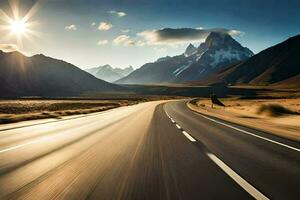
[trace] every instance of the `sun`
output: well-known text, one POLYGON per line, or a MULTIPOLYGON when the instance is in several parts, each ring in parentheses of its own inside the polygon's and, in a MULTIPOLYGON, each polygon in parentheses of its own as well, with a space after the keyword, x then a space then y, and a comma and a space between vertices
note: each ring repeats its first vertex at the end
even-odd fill
POLYGON ((20 8, 19 4, 20 0, 8 0, 10 3, 11 11, 13 12, 9 12, 13 15, 6 14, 8 13, 6 12, 0 8, 0 31, 4 31, 8 33, 0 38, 0 42, 3 41, 10 41, 13 39, 15 39, 18 47, 23 47, 23 43, 22 40, 25 39, 29 40, 34 43, 31 36, 40 36, 39 32, 32 29, 37 25, 40 23, 37 21, 32 21, 32 18, 37 11, 39 7, 39 5, 38 1, 27 11, 29 12, 20 11, 20 8), (20 15, 21 13, 25 13, 25 15, 20 15))
POLYGON ((14 20, 10 22, 10 29, 14 34, 21 35, 26 33, 27 31, 28 24, 27 23, 20 20, 14 20))

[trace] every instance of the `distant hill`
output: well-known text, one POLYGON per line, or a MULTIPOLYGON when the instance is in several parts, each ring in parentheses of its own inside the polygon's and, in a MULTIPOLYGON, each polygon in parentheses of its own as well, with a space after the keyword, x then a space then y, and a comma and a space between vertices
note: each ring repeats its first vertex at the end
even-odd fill
POLYGON ((243 62, 238 63, 216 73, 210 76, 208 76, 206 80, 200 80, 196 83, 201 84, 213 84, 220 83, 236 85, 243 84, 261 85, 296 86, 300 86, 300 35, 290 38, 289 39, 281 43, 267 49, 261 52, 247 60, 243 62))
POLYGON ((159 59, 153 63, 147 63, 127 76, 117 81, 117 83, 126 84, 153 84, 176 83, 184 83, 202 79, 215 72, 231 64, 243 61, 254 55, 248 48, 242 46, 228 34, 213 32, 206 38, 206 41, 197 48, 191 44, 189 44, 184 53, 180 55, 172 57, 167 56, 159 59))
POLYGON ((108 92, 116 92, 123 91, 125 90, 121 87, 98 79, 73 65, 66 62, 41 55, 36 55, 31 57, 27 57, 18 52, 5 53, 0 50, 0 98, 7 97, 32 96, 54 97, 77 96, 84 92, 91 91, 107 93, 108 92))
POLYGON ((118 80, 126 76, 135 70, 131 66, 123 69, 119 68, 114 68, 109 65, 106 65, 97 67, 84 70, 98 78, 109 82, 113 82, 118 80))

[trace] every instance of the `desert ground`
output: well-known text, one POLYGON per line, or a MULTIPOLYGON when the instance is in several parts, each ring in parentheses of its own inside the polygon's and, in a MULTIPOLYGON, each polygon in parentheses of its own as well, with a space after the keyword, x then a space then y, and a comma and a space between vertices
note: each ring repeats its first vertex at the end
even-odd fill
POLYGON ((295 140, 300 141, 300 99, 299 94, 281 93, 282 94, 274 93, 271 95, 249 99, 241 97, 221 98, 220 101, 225 104, 225 107, 215 105, 211 108, 211 100, 208 98, 203 98, 195 99, 187 104, 192 110, 226 120, 235 123, 244 125, 276 134, 280 136, 295 140))

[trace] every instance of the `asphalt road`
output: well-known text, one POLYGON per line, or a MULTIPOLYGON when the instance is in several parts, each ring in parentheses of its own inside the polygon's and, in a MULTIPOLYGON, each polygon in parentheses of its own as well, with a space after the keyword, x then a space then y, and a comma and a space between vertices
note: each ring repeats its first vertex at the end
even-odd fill
POLYGON ((234 124, 195 113, 189 110, 183 101, 166 103, 158 102, 150 102, 81 117, 70 118, 58 121, 28 122, 19 124, 0 126, 0 199, 36 199, 40 200, 57 199, 126 199, 134 200, 181 199, 300 199, 300 144, 295 142, 234 124))

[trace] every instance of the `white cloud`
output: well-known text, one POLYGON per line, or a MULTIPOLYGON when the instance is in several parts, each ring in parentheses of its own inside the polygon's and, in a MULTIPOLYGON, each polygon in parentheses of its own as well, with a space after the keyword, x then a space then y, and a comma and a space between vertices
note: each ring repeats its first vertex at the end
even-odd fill
MULTIPOLYGON (((123 34, 119 36, 113 40, 113 44, 118 45, 122 45, 126 46, 130 45, 139 46, 162 46, 158 47, 153 49, 158 52, 162 52, 166 51, 166 47, 178 48, 181 45, 185 45, 192 42, 204 42, 208 35, 213 32, 218 32, 224 34, 228 34, 232 36, 239 36, 245 34, 242 32, 237 30, 233 30, 221 28, 209 29, 205 29, 200 27, 198 28, 176 28, 178 29, 171 28, 167 28, 156 30, 146 30, 135 35, 137 36, 132 38, 126 34, 123 34)), ((120 30, 125 33, 128 31, 126 30, 120 30)))
POLYGON ((113 40, 113 43, 116 45, 122 45, 126 46, 131 45, 135 45, 136 43, 137 42, 133 40, 129 37, 131 36, 125 35, 121 35, 117 37, 113 40))
POLYGON ((99 46, 108 44, 108 40, 99 40, 101 41, 97 41, 99 42, 97 43, 99 46))
POLYGON ((0 44, 0 50, 2 50, 4 52, 9 52, 18 51, 19 50, 17 45, 13 44, 0 44))
POLYGON ((231 35, 232 36, 236 36, 241 35, 244 33, 243 32, 236 30, 231 30, 222 28, 208 29, 204 29, 200 27, 198 28, 167 28, 156 30, 146 30, 137 34, 138 37, 141 37, 144 42, 148 45, 166 45, 176 47, 176 46, 186 44, 192 42, 204 42, 207 36, 212 32, 217 32, 231 35))
POLYGON ((98 27, 99 30, 101 30, 105 31, 109 30, 114 26, 112 24, 105 22, 100 22, 99 26, 98 27))
POLYGON ((92 22, 91 25, 92 26, 96 26, 96 22, 92 22))
POLYGON ((130 30, 128 29, 122 29, 121 32, 126 33, 130 32, 130 30))
POLYGON ((127 15, 125 12, 112 10, 107 12, 110 14, 114 14, 118 16, 119 17, 123 17, 127 15))
POLYGON ((146 41, 147 41, 148 44, 152 44, 156 43, 157 39, 158 35, 157 37, 156 30, 145 30, 145 31, 138 33, 137 32, 137 36, 141 37, 146 41))
POLYGON ((77 30, 77 26, 73 24, 66 26, 65 27, 66 30, 75 31, 77 30))
POLYGON ((123 17, 127 15, 125 12, 117 12, 117 14, 119 17, 123 17))

